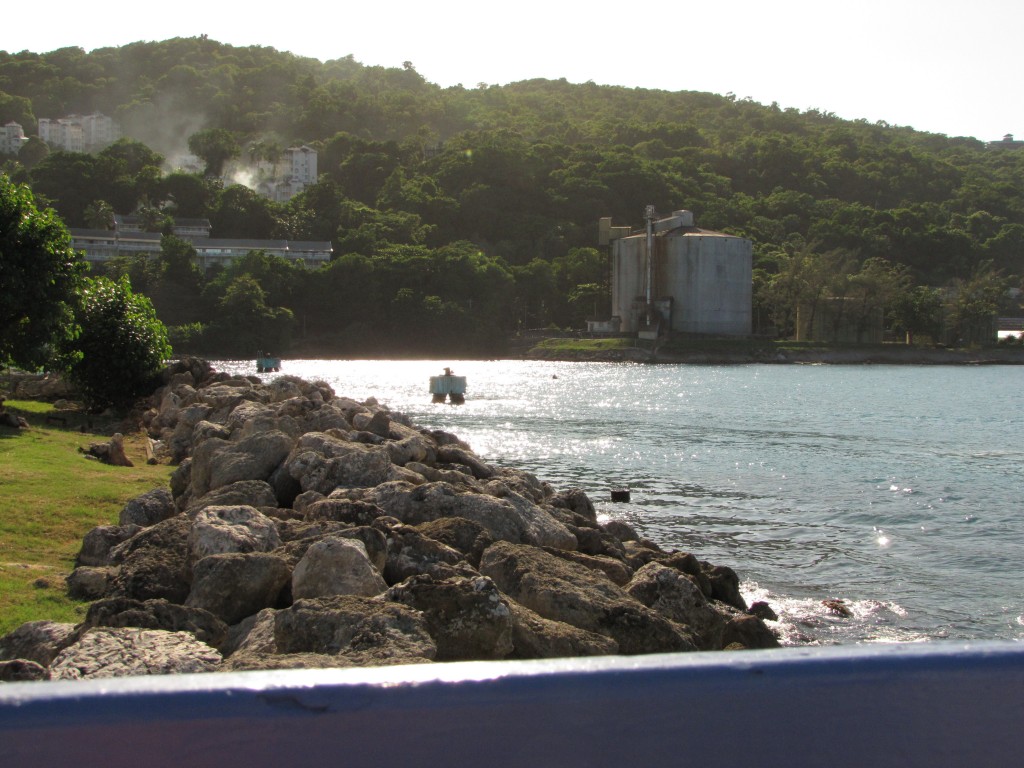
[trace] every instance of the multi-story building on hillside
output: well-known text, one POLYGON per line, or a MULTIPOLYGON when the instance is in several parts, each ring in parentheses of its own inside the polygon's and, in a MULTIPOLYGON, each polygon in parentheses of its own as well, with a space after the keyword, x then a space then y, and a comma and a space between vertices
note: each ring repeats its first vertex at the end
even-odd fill
POLYGON ((12 121, 0 127, 0 154, 17 155, 24 144, 29 139, 25 136, 22 125, 12 121))
POLYGON ((290 180, 302 182, 305 186, 315 183, 318 175, 317 166, 317 152, 306 145, 299 147, 291 147, 284 151, 282 161, 284 166, 282 175, 290 180))
POLYGON ((51 148, 77 152, 91 152, 100 150, 113 143, 121 137, 120 128, 113 119, 100 113, 94 113, 89 115, 71 115, 58 119, 40 118, 38 132, 41 139, 51 148))
POLYGON ((278 202, 286 201, 316 182, 318 177, 317 160, 317 151, 305 145, 300 147, 291 147, 283 151, 277 161, 267 166, 260 164, 259 169, 263 177, 256 188, 259 193, 278 202))

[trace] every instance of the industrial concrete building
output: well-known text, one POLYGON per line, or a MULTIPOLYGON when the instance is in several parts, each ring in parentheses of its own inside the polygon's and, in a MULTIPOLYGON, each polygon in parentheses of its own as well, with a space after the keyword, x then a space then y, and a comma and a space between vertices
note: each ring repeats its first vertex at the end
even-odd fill
POLYGON ((671 332, 742 336, 751 334, 752 312, 752 243, 747 239, 697 228, 691 211, 675 211, 667 218, 659 218, 650 205, 645 212, 646 227, 636 233, 627 227, 613 227, 610 218, 600 219, 599 236, 601 244, 610 246, 612 281, 612 319, 621 333, 634 333, 651 338, 671 332))

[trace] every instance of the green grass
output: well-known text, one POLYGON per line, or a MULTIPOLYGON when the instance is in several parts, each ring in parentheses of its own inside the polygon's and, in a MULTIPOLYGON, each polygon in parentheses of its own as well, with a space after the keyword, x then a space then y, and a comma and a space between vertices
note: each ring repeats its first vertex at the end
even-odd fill
POLYGON ((630 338, 590 338, 586 339, 576 338, 551 338, 543 340, 533 350, 599 352, 620 349, 628 349, 636 346, 637 342, 630 338))
POLYGON ((126 435, 126 452, 135 464, 133 468, 115 467, 87 459, 77 450, 95 442, 105 442, 119 426, 114 422, 93 420, 83 415, 69 415, 66 425, 47 423, 47 416, 54 415, 52 406, 45 403, 7 400, 6 409, 26 419, 31 428, 23 431, 0 426, 0 636, 27 621, 42 619, 73 622, 81 619, 87 605, 66 598, 64 580, 73 568, 84 534, 97 525, 116 523, 122 507, 131 498, 166 483, 173 468, 166 465, 146 465, 143 435, 126 435))

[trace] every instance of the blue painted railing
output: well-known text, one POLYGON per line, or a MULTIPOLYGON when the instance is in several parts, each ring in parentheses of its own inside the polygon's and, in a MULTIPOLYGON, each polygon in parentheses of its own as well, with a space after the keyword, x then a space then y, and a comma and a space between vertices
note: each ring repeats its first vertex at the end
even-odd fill
POLYGON ((1024 766, 1024 645, 1018 643, 936 644, 842 647, 521 662, 461 663, 358 669, 235 673, 0 685, 0 766, 80 766, 184 767, 401 766, 497 768, 507 766, 659 766, 821 766, 826 768, 896 766, 1024 766))

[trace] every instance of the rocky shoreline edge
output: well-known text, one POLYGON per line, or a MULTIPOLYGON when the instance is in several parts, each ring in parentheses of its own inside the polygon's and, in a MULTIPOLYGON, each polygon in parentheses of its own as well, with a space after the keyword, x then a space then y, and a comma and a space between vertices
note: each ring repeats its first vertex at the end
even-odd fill
POLYGON ((573 362, 629 362, 657 364, 741 365, 746 364, 895 365, 1024 365, 1024 348, 1016 347, 987 348, 975 350, 907 347, 899 344, 888 347, 856 348, 789 349, 773 350, 764 349, 735 351, 731 350, 655 351, 639 348, 614 349, 599 351, 581 350, 577 351, 534 349, 520 355, 519 359, 573 362))
POLYGON ((134 498, 122 509, 118 523, 88 531, 67 584, 70 596, 92 602, 80 624, 32 621, 0 638, 0 681, 81 679, 153 674, 362 666, 471 660, 526 659, 775 647, 779 642, 763 619, 775 619, 768 605, 746 606, 734 570, 699 560, 694 554, 663 550, 621 521, 599 522, 592 501, 579 489, 557 490, 526 471, 489 465, 453 434, 421 429, 372 399, 361 403, 335 394, 327 384, 283 376, 265 385, 258 377, 230 377, 197 358, 172 363, 140 419, 160 454, 177 466, 169 485, 134 498))

